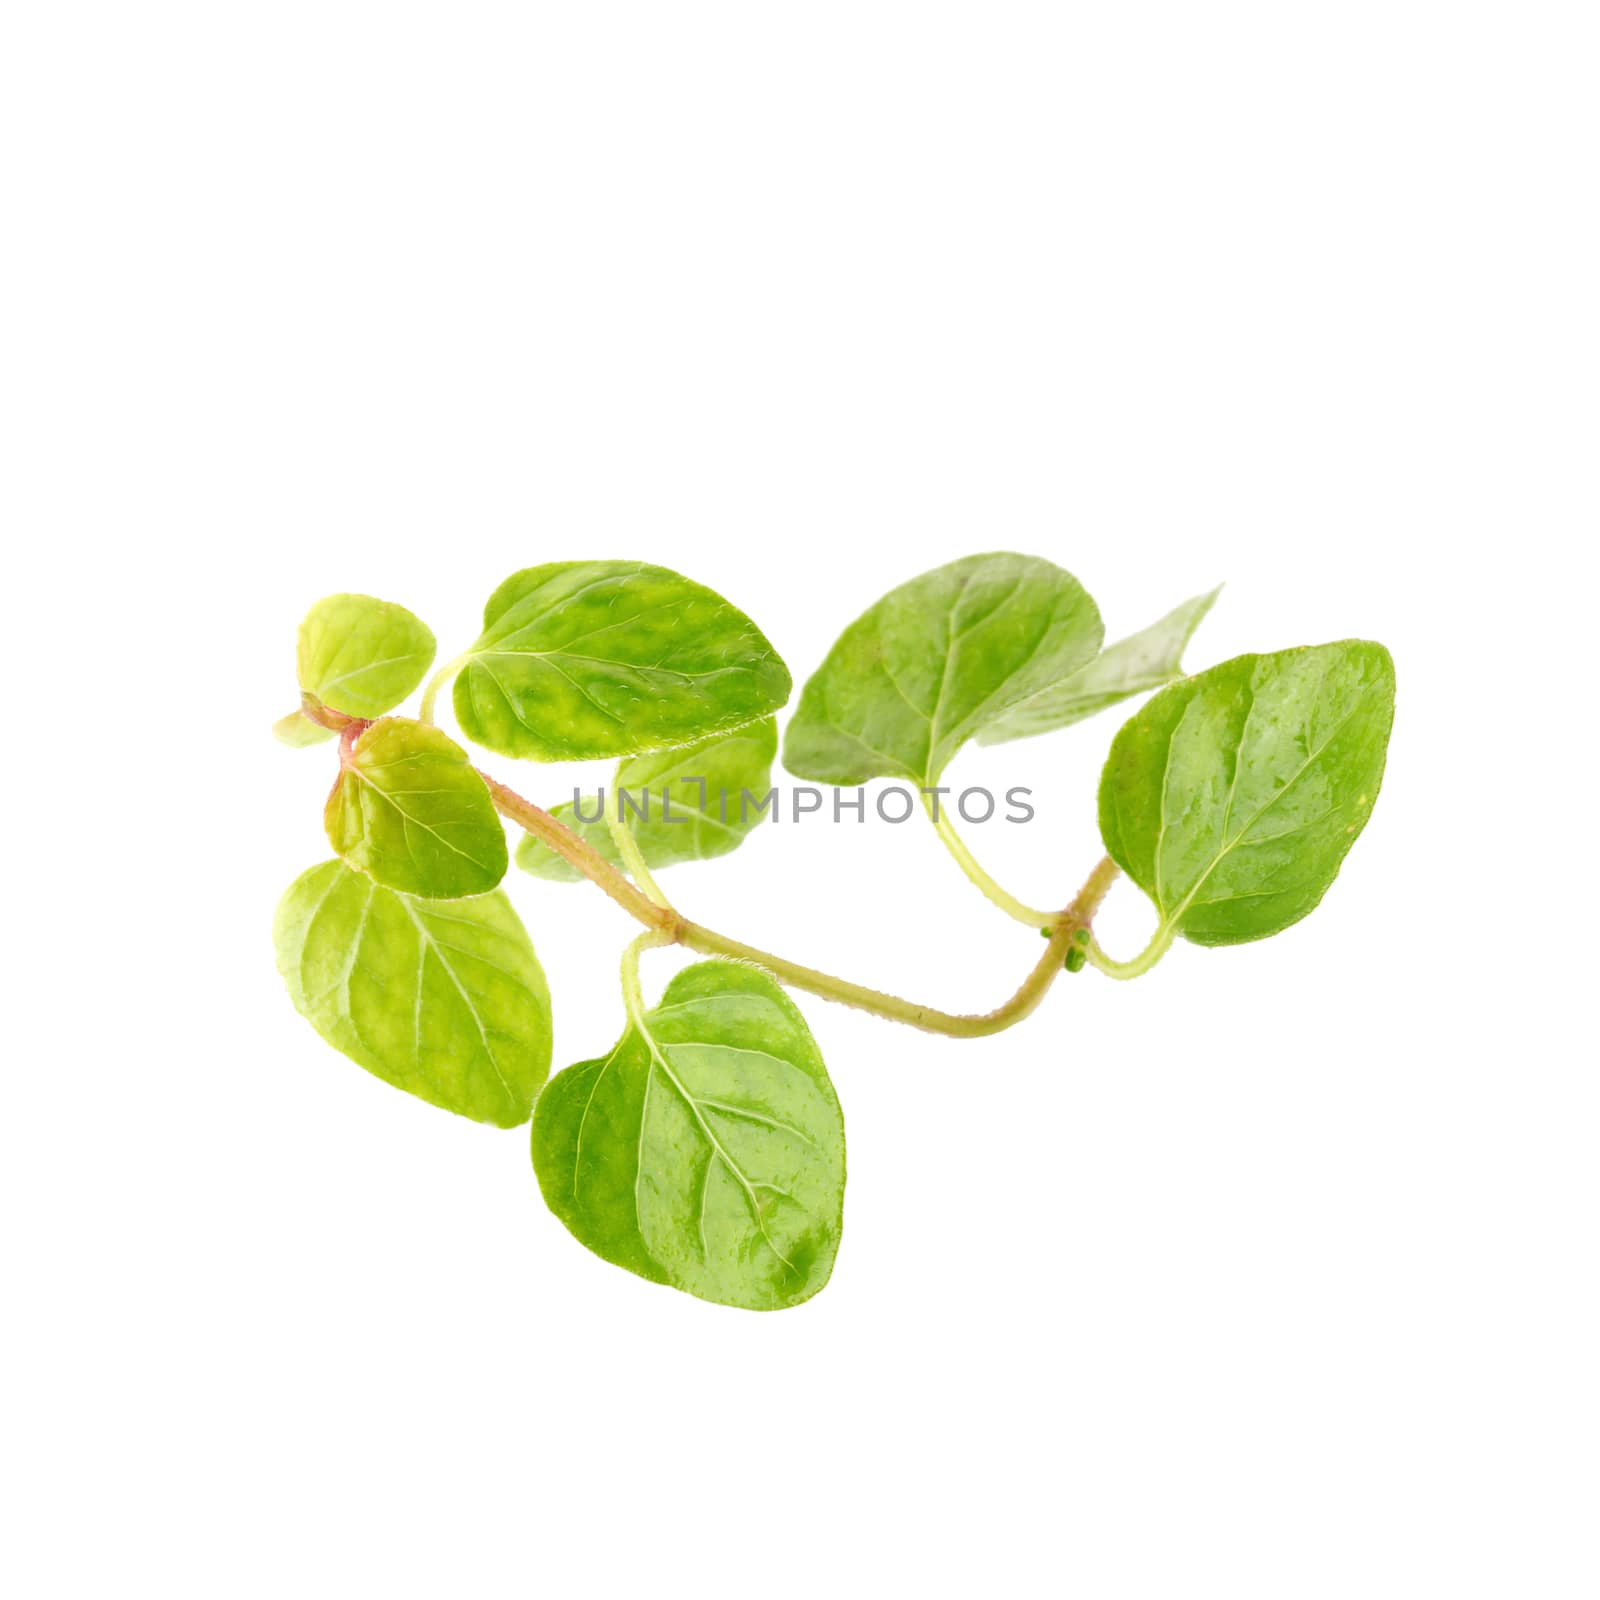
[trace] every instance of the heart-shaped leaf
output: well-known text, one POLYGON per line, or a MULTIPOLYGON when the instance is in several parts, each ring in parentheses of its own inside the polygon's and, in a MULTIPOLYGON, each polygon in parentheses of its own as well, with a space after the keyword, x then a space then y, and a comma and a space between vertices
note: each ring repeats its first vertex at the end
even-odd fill
POLYGON ((1118 731, 1100 786, 1100 826, 1108 853, 1155 902, 1163 929, 1207 946, 1269 937, 1308 914, 1319 903, 1371 812, 1381 782, 1393 713, 1394 671, 1389 652, 1376 642, 1345 642, 1235 658, 1162 690, 1118 731))
POLYGON ((1098 652, 1104 632, 1097 607, 1075 577, 1045 561, 1012 553, 968 557, 920 576, 882 598, 847 628, 805 686, 785 734, 784 763, 799 778, 852 786, 880 776, 901 777, 932 786, 961 745, 1007 711, 1083 667, 1098 652))
POLYGON ((547 1078, 551 1052, 551 1017, 546 981, 527 934, 502 891, 466 900, 438 902, 397 894, 334 860, 310 869, 293 883, 279 904, 274 928, 278 965, 294 1004, 327 1042, 385 1081, 439 1107, 498 1127, 511 1127, 527 1122, 535 1097, 547 1078))
POLYGON ((753 622, 719 595, 671 571, 633 561, 558 562, 517 572, 497 589, 486 606, 484 632, 463 658, 454 689, 454 709, 462 730, 476 742, 503 755, 550 761, 626 755, 676 746, 753 721, 785 704, 792 686, 787 668, 753 622))
POLYGON ((804 1301, 823 1287, 831 1272, 842 1225, 845 1149, 842 1113, 815 1043, 802 1017, 773 979, 756 968, 714 959, 688 967, 669 984, 659 1005, 627 1030, 609 1055, 561 1071, 538 1098, 533 1129, 533 1161, 546 1203, 581 1242, 608 1261, 708 1300, 748 1309, 778 1309, 804 1301))
POLYGON ((325 826, 333 847, 345 861, 387 887, 412 895, 443 899, 482 894, 498 885, 509 863, 505 835, 488 790, 461 747, 436 728, 409 719, 389 717, 372 724, 342 754, 341 772, 325 808, 325 826))
MULTIPOLYGON (((736 848, 767 813, 755 807, 768 793, 777 742, 775 718, 768 717, 731 732, 718 734, 680 748, 630 758, 619 765, 604 802, 614 809, 619 791, 630 798, 623 815, 649 867, 656 868, 724 855, 736 848)), ((614 865, 624 866, 602 812, 600 796, 585 796, 579 817, 570 801, 552 808, 555 815, 614 865)), ((534 875, 556 881, 581 882, 581 874, 534 836, 525 834, 515 851, 518 866, 534 875)))
POLYGON ((1183 650, 1220 593, 1220 588, 1186 601, 1147 628, 1107 647, 1098 656, 1065 679, 1016 705, 977 733, 978 744, 990 745, 1062 729, 1132 696, 1161 686, 1181 675, 1183 650))
POLYGON ((433 634, 419 618, 401 606, 359 594, 335 594, 317 601, 300 625, 297 644, 299 686, 327 706, 359 718, 373 719, 396 707, 419 686, 434 658, 437 646, 433 634))

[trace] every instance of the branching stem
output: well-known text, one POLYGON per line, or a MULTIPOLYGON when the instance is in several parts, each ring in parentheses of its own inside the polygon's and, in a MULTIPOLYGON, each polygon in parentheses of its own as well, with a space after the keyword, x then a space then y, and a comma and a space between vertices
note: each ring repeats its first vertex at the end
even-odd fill
POLYGON ((1079 928, 1087 928, 1119 869, 1107 858, 1098 864, 1071 905, 1053 918, 1051 936, 1038 962, 1012 997, 993 1011, 979 1014, 956 1014, 874 990, 746 944, 691 921, 668 906, 651 899, 560 821, 486 774, 485 779, 498 810, 593 881, 617 903, 659 937, 650 944, 676 943, 699 954, 749 961, 792 987, 933 1033, 956 1037, 978 1037, 999 1032, 1024 1019, 1036 1008, 1064 966, 1067 951, 1079 928))
POLYGON ((792 987, 936 1034, 961 1038, 980 1037, 1000 1032, 1025 1019, 1035 1010, 1061 971, 1077 930, 1087 927, 1119 869, 1108 857, 1097 865, 1070 906, 1058 914, 1043 954, 1015 993, 1003 1005, 983 1014, 955 1014, 876 991, 751 947, 685 920, 678 934, 678 942, 702 954, 750 961, 792 987))
POLYGON ((534 836, 610 896, 622 908, 648 928, 671 931, 681 919, 671 908, 653 901, 583 839, 550 814, 480 770, 495 805, 500 813, 534 836))
MULTIPOLYGON (((1079 929, 1088 929, 1119 869, 1108 857, 1097 864, 1070 905, 1043 920, 1050 933, 1044 952, 1014 994, 994 1011, 959 1015, 890 995, 808 967, 741 942, 692 921, 643 890, 562 822, 480 769, 497 811, 539 840, 597 886, 646 928, 648 936, 634 941, 623 963, 624 993, 638 1000, 637 961, 641 949, 676 943, 699 954, 750 962, 794 988, 932 1033, 963 1038, 980 1037, 1003 1031, 1031 1015, 1063 969, 1067 953, 1079 929)), ((367 724, 312 702, 305 709, 312 720, 353 737, 367 724)))

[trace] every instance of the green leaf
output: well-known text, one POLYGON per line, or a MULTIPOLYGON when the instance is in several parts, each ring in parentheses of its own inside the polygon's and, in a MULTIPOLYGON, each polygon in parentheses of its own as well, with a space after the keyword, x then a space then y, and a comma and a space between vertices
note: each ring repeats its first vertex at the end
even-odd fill
POLYGON ((1096 605, 1073 576, 1045 561, 1012 553, 968 557, 918 577, 882 598, 846 629, 804 689, 785 736, 784 763, 799 778, 852 786, 880 776, 904 777, 924 786, 933 784, 960 747, 1006 711, 1066 677, 1095 657, 1104 633, 1096 605))
POLYGON ((1015 706, 977 733, 979 744, 990 745, 1059 730, 1137 694, 1159 687, 1181 675, 1183 650, 1220 593, 1220 587, 1186 601, 1142 631, 1117 642, 1068 677, 1015 706))
POLYGON ((274 932, 278 965, 295 1006, 329 1043, 381 1079, 439 1107, 503 1128, 527 1122, 535 1097, 547 1078, 551 1053, 551 1018, 546 980, 527 935, 503 891, 464 901, 436 902, 395 893, 333 860, 308 870, 287 890, 277 909, 274 932))
POLYGON ((298 636, 297 661, 300 687, 331 708, 370 720, 396 707, 419 686, 436 654, 435 636, 419 618, 401 606, 359 594, 335 594, 318 600, 301 623, 298 636))
POLYGON ((822 1289, 831 1272, 842 1225, 845 1148, 842 1114, 817 1047, 802 1017, 773 979, 756 968, 714 959, 688 967, 668 985, 660 1005, 627 1030, 609 1055, 559 1072, 538 1100, 533 1127, 533 1162, 546 1203, 581 1243, 610 1262, 713 1302, 755 1310, 796 1305, 822 1289))
POLYGON ((273 723, 273 734, 282 743, 292 748, 303 748, 323 743, 335 737, 332 731, 313 721, 302 712, 297 710, 273 723))
POLYGON ((1155 902, 1163 929, 1207 946, 1267 938, 1315 909, 1371 812, 1382 778, 1394 704, 1394 664, 1383 646, 1362 640, 1239 657, 1163 689, 1118 731, 1100 786, 1100 827, 1109 854, 1155 902))
POLYGON ((371 724, 342 755, 341 771, 325 810, 326 831, 335 850, 345 861, 387 887, 412 895, 444 899, 480 894, 496 887, 507 869, 508 856, 504 830, 483 779, 472 767, 465 751, 437 728, 407 719, 390 717, 371 724))
MULTIPOLYGON (((606 800, 614 808, 619 789, 631 798, 624 815, 649 867, 657 868, 724 855, 738 847, 766 813, 755 810, 754 802, 740 805, 744 789, 760 800, 768 792, 777 742, 775 718, 768 717, 731 732, 717 734, 678 749, 629 758, 619 765, 606 800), (635 804, 649 813, 641 818, 634 810, 635 804)), ((551 812, 613 864, 623 867, 596 795, 587 795, 581 808, 586 821, 576 815, 571 801, 556 805, 551 812)), ((582 882, 582 875, 535 837, 525 834, 516 851, 517 866, 541 878, 564 882, 582 882)))
POLYGON ((753 622, 719 595, 673 572, 633 561, 556 562, 518 572, 497 589, 486 606, 484 632, 463 658, 453 693, 459 727, 474 741, 505 756, 551 761, 626 755, 675 746, 753 721, 785 704, 792 686, 787 668, 753 622))

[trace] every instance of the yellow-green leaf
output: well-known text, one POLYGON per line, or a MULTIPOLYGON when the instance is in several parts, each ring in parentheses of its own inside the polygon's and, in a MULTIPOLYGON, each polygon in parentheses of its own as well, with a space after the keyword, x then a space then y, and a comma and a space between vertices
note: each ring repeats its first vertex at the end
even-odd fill
POLYGON ((977 742, 985 746, 1063 729, 1129 697, 1164 685, 1182 674, 1182 654, 1192 635, 1213 604, 1220 588, 1186 601, 1142 631, 1114 643, 1074 673, 1016 705, 977 732, 977 742))
POLYGON ((785 735, 784 764, 795 776, 840 785, 857 785, 879 776, 901 777, 932 786, 960 747, 1003 713, 1078 670, 1098 652, 1104 631, 1096 605, 1074 576, 1039 558, 1004 553, 968 557, 922 575, 884 596, 846 629, 804 688, 785 735))
POLYGON ((334 732, 313 721, 302 711, 297 710, 273 723, 273 734, 282 743, 292 748, 304 748, 324 743, 335 737, 334 732))
POLYGON ((333 860, 311 869, 294 882, 278 905, 274 931, 278 965, 294 1004, 328 1043, 383 1080, 437 1106, 501 1128, 524 1124, 548 1073, 551 1051, 550 1005, 545 978, 527 935, 503 892, 441 903, 398 894, 333 860))
POLYGON ((552 761, 627 755, 677 746, 767 716, 786 701, 792 684, 786 666, 753 621, 720 596, 675 572, 636 561, 555 562, 516 573, 490 596, 481 637, 462 658, 452 697, 459 726, 473 741, 506 756, 552 761))
POLYGON ((1100 827, 1109 854, 1155 902, 1164 936, 1177 932, 1197 944, 1220 945, 1268 937, 1307 915, 1319 903, 1370 815, 1382 780, 1394 705, 1394 667, 1388 651, 1376 642, 1345 642, 1235 658, 1163 689, 1118 731, 1106 763, 1100 789, 1100 827))
POLYGON ((464 750, 436 727, 391 716, 371 724, 342 755, 341 771, 325 810, 326 832, 336 852, 349 864, 388 887, 412 895, 443 899, 482 894, 498 885, 509 863, 505 834, 484 780, 472 767, 464 750))
POLYGON ((358 594, 334 594, 318 601, 300 624, 297 646, 299 686, 324 704, 352 716, 371 720, 394 708, 418 687, 435 657, 436 645, 433 634, 417 616, 399 605, 358 594))

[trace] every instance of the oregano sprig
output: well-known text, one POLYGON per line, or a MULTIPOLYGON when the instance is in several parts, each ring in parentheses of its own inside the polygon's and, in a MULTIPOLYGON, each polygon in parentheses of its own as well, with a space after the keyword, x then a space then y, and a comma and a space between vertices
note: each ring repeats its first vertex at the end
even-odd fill
POLYGON ((501 1128, 532 1121, 534 1165, 545 1202, 584 1245, 638 1275, 726 1305, 769 1310, 797 1304, 825 1286, 840 1241, 845 1167, 843 1116, 814 1039, 784 989, 799 990, 929 1032, 972 1039, 1013 1027, 1036 1009, 1060 975, 1090 966, 1119 979, 1144 974, 1180 939, 1211 946, 1268 937, 1310 914, 1331 884, 1378 796, 1393 713, 1394 667, 1383 646, 1360 640, 1237 658, 1184 678, 1180 658, 1217 594, 1213 589, 1106 649, 1099 609, 1074 576, 1039 558, 1000 553, 966 558, 909 581, 861 613, 805 685, 783 739, 783 762, 797 778, 852 787, 880 777, 914 783, 938 837, 967 876, 1006 916, 1040 931, 1045 945, 1011 997, 987 1013, 961 1014, 899 998, 747 944, 692 920, 658 885, 656 872, 742 848, 767 813, 745 802, 766 795, 790 672, 753 621, 712 590, 659 566, 619 561, 557 562, 517 572, 490 596, 479 639, 433 675, 416 719, 398 713, 433 664, 434 635, 410 610, 360 595, 319 600, 301 625, 297 662, 301 704, 273 730, 292 747, 338 739, 325 825, 337 858, 307 870, 283 896, 275 931, 279 965, 294 1002, 328 1041, 370 1071, 432 1104, 501 1128), (1114 737, 1101 779, 1098 816, 1107 853, 1059 911, 1033 907, 988 875, 941 803, 940 778, 962 747, 1054 732, 1152 688, 1157 691, 1114 737), (501 818, 519 829, 515 863, 537 879, 592 882, 643 928, 623 954, 621 1035, 608 1054, 560 1071, 550 1083, 551 1002, 532 943, 500 885, 511 859, 501 818), (606 793, 545 809, 488 771, 432 722, 438 694, 452 682, 456 721, 467 738, 501 757, 545 761, 620 756, 606 793), (1153 900, 1159 923, 1147 950, 1121 961, 1100 949, 1092 921, 1120 872, 1153 900), (675 943, 706 959, 677 974, 654 1007, 644 997, 640 956, 675 943))

